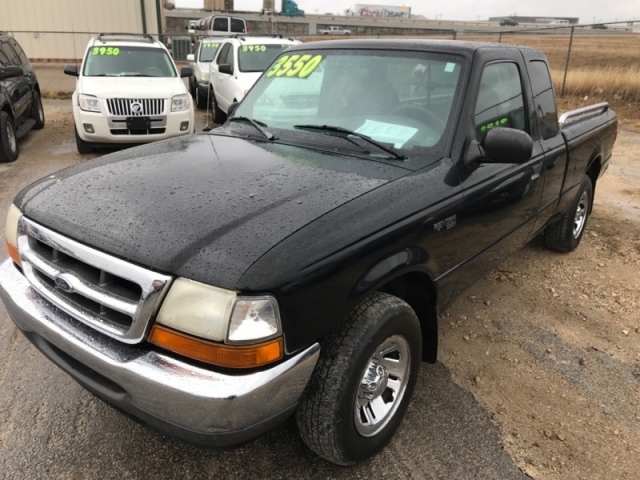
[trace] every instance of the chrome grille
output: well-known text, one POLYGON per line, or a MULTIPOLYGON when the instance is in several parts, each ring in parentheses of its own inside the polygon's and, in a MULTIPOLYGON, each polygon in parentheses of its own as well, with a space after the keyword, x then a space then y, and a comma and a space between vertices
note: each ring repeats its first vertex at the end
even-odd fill
POLYGON ((91 248, 65 237, 22 217, 19 226, 18 242, 23 272, 33 288, 59 308, 78 320, 107 335, 127 343, 137 343, 145 338, 150 322, 173 278, 143 268, 91 248))
POLYGON ((165 99, 107 99, 106 101, 109 112, 112 116, 123 116, 127 117, 136 116, 156 116, 164 114, 165 106, 165 99))

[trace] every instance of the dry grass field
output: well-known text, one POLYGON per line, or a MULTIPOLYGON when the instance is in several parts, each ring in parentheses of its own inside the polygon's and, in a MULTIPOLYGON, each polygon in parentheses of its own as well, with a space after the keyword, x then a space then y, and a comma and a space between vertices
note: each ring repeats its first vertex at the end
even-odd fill
MULTIPOLYGON (((547 55, 551 68, 560 110, 564 111, 606 100, 618 113, 622 124, 640 132, 640 35, 627 33, 608 31, 591 34, 578 33, 574 36, 564 95, 561 95, 570 37, 565 35, 503 34, 500 42, 528 46, 541 50, 547 55)), ((478 35, 458 35, 457 40, 493 42, 498 42, 500 34, 482 34, 478 35)), ((430 36, 422 38, 431 39, 451 39, 451 36, 430 36)), ((318 37, 310 37, 302 41, 318 40, 318 37)))

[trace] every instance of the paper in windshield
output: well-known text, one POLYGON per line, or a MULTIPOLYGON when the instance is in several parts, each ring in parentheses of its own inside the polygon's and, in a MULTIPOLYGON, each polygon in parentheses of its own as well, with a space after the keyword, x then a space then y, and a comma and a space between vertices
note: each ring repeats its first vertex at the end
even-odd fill
POLYGON ((392 143, 395 148, 402 148, 418 131, 418 129, 401 125, 375 121, 373 120, 366 120, 364 124, 355 131, 358 133, 366 135, 377 141, 385 143, 392 143))

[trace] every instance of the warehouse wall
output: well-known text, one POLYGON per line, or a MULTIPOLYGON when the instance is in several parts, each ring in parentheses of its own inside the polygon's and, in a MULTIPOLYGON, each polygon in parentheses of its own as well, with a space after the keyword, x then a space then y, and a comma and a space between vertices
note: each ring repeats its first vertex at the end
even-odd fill
MULTIPOLYGON (((31 59, 69 59, 81 57, 92 34, 78 32, 118 32, 143 33, 143 22, 141 0, 0 0, 0 31, 11 31, 31 59)), ((158 23, 156 6, 162 2, 155 0, 143 0, 147 34, 158 34, 158 23)))

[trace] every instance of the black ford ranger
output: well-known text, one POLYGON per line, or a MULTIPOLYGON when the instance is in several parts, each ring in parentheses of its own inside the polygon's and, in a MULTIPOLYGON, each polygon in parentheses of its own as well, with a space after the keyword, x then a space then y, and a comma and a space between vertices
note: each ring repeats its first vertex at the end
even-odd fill
POLYGON ((11 162, 18 158, 19 151, 17 141, 33 129, 40 129, 44 127, 45 118, 41 100, 39 87, 35 73, 22 49, 15 39, 4 32, 0 32, 0 162, 11 162))
POLYGON ((161 431, 192 442, 216 446, 238 445, 259 435, 295 413, 304 442, 321 457, 342 465, 362 460, 383 449, 398 428, 414 390, 421 361, 435 362, 438 343, 437 313, 496 264, 541 232, 549 249, 565 253, 575 249, 583 236, 597 183, 609 164, 617 129, 616 115, 603 104, 558 116, 546 58, 536 50, 503 45, 426 41, 357 41, 313 42, 287 50, 259 80, 223 127, 210 133, 174 139, 98 158, 47 177, 21 191, 9 210, 6 235, 10 257, 0 268, 0 295, 16 325, 40 351, 86 388, 124 412, 161 431))

